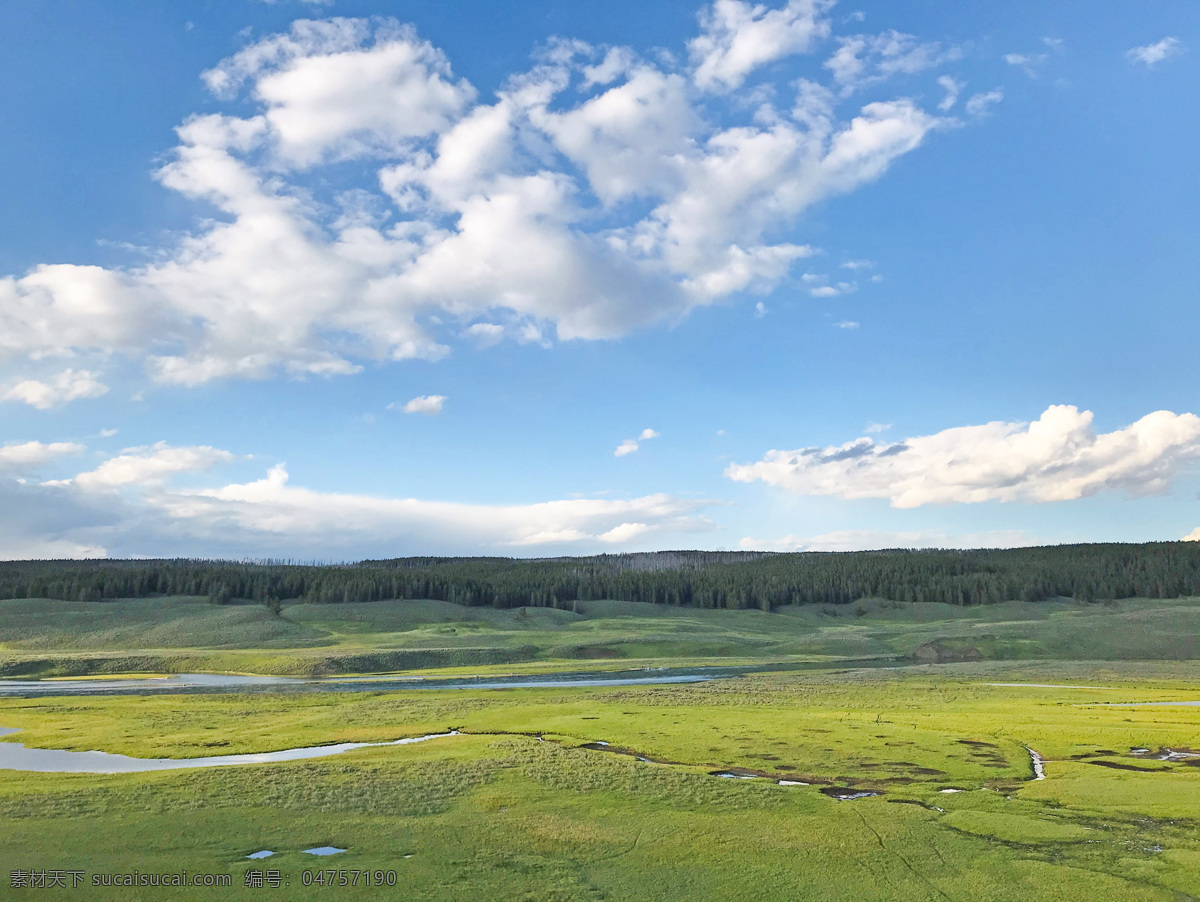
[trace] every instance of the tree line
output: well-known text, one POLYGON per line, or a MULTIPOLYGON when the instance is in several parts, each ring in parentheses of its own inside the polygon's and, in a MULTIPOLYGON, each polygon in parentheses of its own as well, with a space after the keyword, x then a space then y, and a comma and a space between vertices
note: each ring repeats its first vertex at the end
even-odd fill
POLYGON ((988 604, 1017 599, 1033 602, 1065 595, 1086 602, 1134 597, 1164 598, 1200 595, 1200 543, 1178 543, 1069 545, 1001 550, 898 550, 834 553, 671 552, 544 559, 406 557, 338 565, 315 565, 175 559, 0 562, 0 598, 45 598, 85 601, 165 595, 202 596, 217 604, 256 602, 277 608, 284 603, 342 603, 402 599, 437 599, 459 604, 510 608, 524 606, 571 608, 575 602, 602 599, 711 608, 771 610, 779 606, 809 604, 842 605, 867 597, 903 602, 939 602, 957 605, 988 604))

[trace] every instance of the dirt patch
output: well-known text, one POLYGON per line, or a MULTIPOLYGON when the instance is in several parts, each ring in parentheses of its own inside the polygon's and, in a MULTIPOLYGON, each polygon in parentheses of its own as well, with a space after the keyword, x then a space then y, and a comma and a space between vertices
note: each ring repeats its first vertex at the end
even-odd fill
POLYGON ((596 660, 615 659, 624 657, 618 650, 611 647, 601 646, 578 646, 569 650, 568 654, 571 658, 583 660, 596 660))

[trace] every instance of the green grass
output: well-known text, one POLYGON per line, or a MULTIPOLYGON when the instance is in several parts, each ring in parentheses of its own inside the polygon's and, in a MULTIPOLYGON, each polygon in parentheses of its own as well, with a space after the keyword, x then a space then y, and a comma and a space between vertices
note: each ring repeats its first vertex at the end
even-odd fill
POLYGON ((708 662, 719 663, 917 656, 921 660, 1200 660, 1200 599, 1124 600, 1109 606, 1063 600, 961 608, 931 603, 901 604, 867 598, 853 605, 784 607, 775 612, 706 610, 609 601, 580 602, 577 612, 549 609, 493 610, 425 600, 325 605, 287 604, 279 617, 258 605, 216 606, 196 598, 159 598, 98 602, 35 600, 0 601, 0 677, 82 675, 86 673, 224 671, 303 675, 466 668, 483 673, 489 668, 535 665, 542 668, 708 662))
MULTIPOLYGON (((1008 663, 765 674, 702 684, 611 688, 300 695, 51 698, 0 701, 0 725, 22 728, 10 739, 41 747, 105 750, 143 756, 202 756, 352 740, 381 740, 456 727, 467 734, 410 746, 367 749, 328 759, 263 766, 113 776, 6 773, 0 781, 0 857, 11 868, 71 868, 94 872, 185 869, 233 874, 236 882, 221 898, 254 899, 269 891, 241 887, 247 869, 277 868, 291 880, 286 898, 733 900, 826 899, 871 900, 1176 900, 1200 895, 1200 767, 1130 759, 1129 747, 1200 747, 1200 708, 1113 708, 1096 702, 1196 698, 1200 663, 1008 663), (302 870, 320 867, 397 870, 400 886, 391 892, 300 886, 302 870), (733 767, 881 791, 880 797, 840 803, 809 787, 716 778, 710 771, 733 767), (580 746, 599 738, 674 764, 656 764, 580 746), (988 686, 992 682, 1051 682, 1106 687, 1099 690, 988 686), (349 848, 345 855, 319 862, 298 851, 321 843, 349 848), (1048 779, 1031 783, 1027 744, 1045 755, 1048 779), (1120 770, 1088 763, 1096 760, 1153 767, 1153 772, 1120 770), (282 853, 264 862, 249 863, 244 856, 263 847, 282 853)), ((88 890, 87 899, 129 899, 128 890, 88 890)), ((204 895, 158 889, 144 899, 189 899, 204 895)))

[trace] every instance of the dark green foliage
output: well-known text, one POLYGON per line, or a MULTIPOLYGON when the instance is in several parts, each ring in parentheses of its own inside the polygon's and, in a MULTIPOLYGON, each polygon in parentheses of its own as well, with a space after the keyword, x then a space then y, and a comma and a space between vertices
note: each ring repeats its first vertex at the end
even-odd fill
POLYGON ((1064 596, 1087 602, 1133 597, 1164 598, 1200 595, 1200 543, 1103 544, 993 550, 767 554, 756 553, 682 552, 527 560, 503 558, 406 558, 326 566, 186 560, 9 562, 0 564, 0 598, 108 599, 168 595, 207 596, 215 605, 254 601, 276 610, 282 601, 333 603, 422 598, 501 608, 529 606, 573 609, 576 601, 607 599, 709 608, 768 609, 791 604, 843 605, 867 597, 904 602, 938 602, 959 605, 989 604, 1007 600, 1037 601, 1064 596))

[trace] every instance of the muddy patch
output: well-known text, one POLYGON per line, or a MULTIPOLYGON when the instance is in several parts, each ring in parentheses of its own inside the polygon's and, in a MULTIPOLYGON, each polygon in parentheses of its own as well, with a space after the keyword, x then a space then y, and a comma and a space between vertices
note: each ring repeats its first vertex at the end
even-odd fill
POLYGON ((1150 768, 1116 762, 1101 760, 1091 760, 1084 763, 1120 770, 1146 773, 1171 772, 1170 768, 1150 768))

